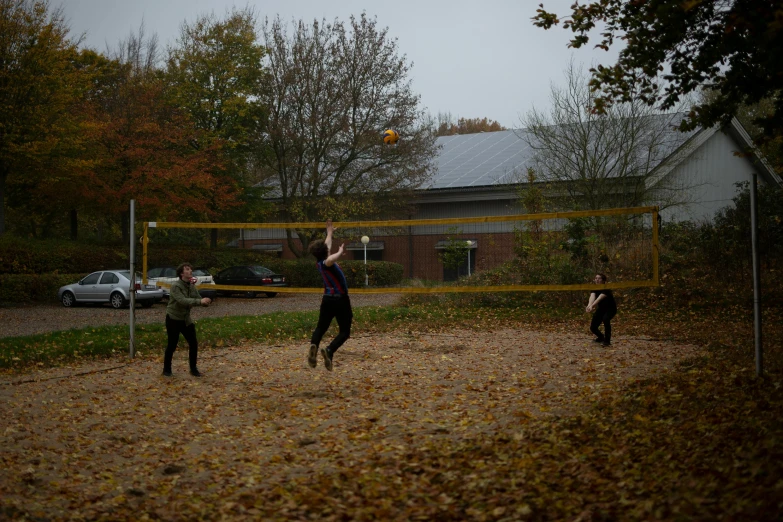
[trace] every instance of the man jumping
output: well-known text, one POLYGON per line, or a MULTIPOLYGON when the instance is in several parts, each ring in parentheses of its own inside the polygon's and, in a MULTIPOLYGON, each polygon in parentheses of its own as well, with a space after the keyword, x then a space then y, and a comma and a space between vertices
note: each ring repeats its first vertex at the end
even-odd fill
POLYGON ((332 359, 338 348, 349 338, 353 315, 348 293, 347 281, 342 271, 336 261, 344 254, 344 244, 341 244, 337 252, 330 255, 334 228, 330 219, 326 223, 326 240, 313 240, 309 246, 309 252, 314 255, 317 261, 317 267, 322 277, 325 289, 321 304, 318 323, 312 335, 308 356, 308 363, 310 367, 315 368, 317 364, 317 355, 322 338, 330 326, 332 319, 336 318, 339 329, 338 334, 326 348, 320 348, 320 352, 323 357, 325 366, 328 371, 332 371, 333 367, 332 359))

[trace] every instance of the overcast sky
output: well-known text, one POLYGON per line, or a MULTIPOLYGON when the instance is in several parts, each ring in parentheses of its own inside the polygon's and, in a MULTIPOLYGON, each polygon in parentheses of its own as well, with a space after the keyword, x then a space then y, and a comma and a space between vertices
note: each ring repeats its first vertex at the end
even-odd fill
POLYGON ((545 31, 532 25, 531 20, 539 3, 561 14, 567 13, 573 0, 401 0, 394 1, 324 0, 267 0, 263 1, 201 0, 50 0, 52 6, 62 5, 73 35, 85 34, 84 45, 102 52, 116 47, 119 41, 136 32, 143 20, 147 35, 155 33, 163 47, 175 43, 182 21, 193 21, 197 15, 212 12, 222 17, 231 6, 252 6, 261 18, 280 15, 283 20, 303 19, 310 23, 313 19, 344 20, 363 11, 378 20, 379 27, 388 27, 390 36, 397 39, 399 52, 413 63, 411 78, 414 91, 421 95, 422 104, 429 113, 449 112, 453 117, 478 118, 488 117, 507 127, 520 127, 520 116, 532 107, 547 110, 551 82, 562 83, 563 70, 572 54, 578 64, 613 63, 617 51, 607 52, 590 49, 571 50, 566 47, 570 33, 560 29, 545 31))

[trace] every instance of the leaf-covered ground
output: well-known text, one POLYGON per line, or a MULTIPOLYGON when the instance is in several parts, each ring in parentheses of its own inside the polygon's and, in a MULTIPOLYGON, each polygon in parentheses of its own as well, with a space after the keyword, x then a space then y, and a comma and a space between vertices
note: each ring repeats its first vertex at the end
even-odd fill
POLYGON ((771 513, 771 504, 753 503, 753 481, 768 481, 763 492, 783 491, 780 465, 781 431, 767 431, 764 448, 746 445, 743 430, 780 410, 780 393, 763 393, 741 413, 757 418, 747 426, 725 426, 724 398, 712 391, 697 406, 689 397, 722 378, 735 387, 752 381, 748 373, 728 378, 709 368, 713 357, 696 346, 652 339, 636 333, 617 337, 610 349, 594 343, 579 329, 468 328, 437 332, 399 331, 374 334, 358 332, 335 356, 335 372, 307 368, 305 344, 270 345, 252 344, 203 351, 200 366, 204 375, 200 380, 187 375, 186 349, 176 353, 173 379, 162 378, 160 357, 93 361, 21 375, 5 375, 0 390, 0 519, 196 520, 215 519, 433 519, 438 520, 691 518, 701 505, 718 506, 722 488, 740 475, 733 487, 746 487, 749 505, 760 514, 771 513), (728 436, 715 451, 727 456, 717 469, 700 469, 700 448, 720 435, 728 436), (752 467, 742 465, 750 453, 765 455, 752 467), (712 475, 706 486, 692 487, 706 473, 712 475))

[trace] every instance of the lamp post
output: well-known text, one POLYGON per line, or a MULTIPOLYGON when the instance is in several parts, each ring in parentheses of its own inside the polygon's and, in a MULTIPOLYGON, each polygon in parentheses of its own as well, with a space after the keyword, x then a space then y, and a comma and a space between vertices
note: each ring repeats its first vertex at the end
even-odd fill
POLYGON ((468 267, 467 265, 468 271, 468 275, 470 278, 471 273, 470 260, 470 250, 472 245, 472 241, 468 240, 466 241, 468 256, 468 267))
POLYGON ((365 278, 365 286, 368 286, 367 262, 367 245, 369 242, 369 237, 365 235, 366 236, 362 236, 361 241, 364 246, 364 258, 365 278))

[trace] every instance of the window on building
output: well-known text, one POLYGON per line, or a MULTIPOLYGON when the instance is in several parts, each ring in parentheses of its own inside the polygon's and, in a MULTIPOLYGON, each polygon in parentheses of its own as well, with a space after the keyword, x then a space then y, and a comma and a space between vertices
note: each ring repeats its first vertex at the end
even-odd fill
MULTIPOLYGON (((367 261, 383 261, 384 241, 370 241, 366 246, 366 257, 367 261)), ((363 261, 365 258, 365 245, 360 242, 352 242, 347 244, 345 249, 352 252, 353 259, 363 261)))
MULTIPOLYGON (((471 246, 465 249, 465 254, 464 258, 457 267, 443 265, 443 282, 455 281, 462 277, 468 276, 475 273, 477 246, 477 240, 466 240, 471 242, 471 246)), ((439 252, 449 248, 452 243, 452 240, 442 240, 437 243, 435 247, 439 252)))

